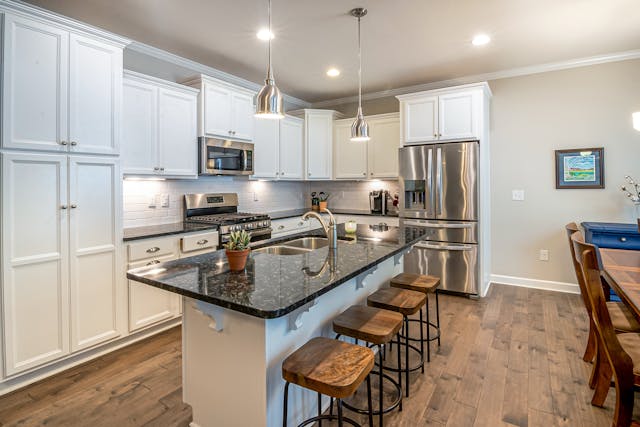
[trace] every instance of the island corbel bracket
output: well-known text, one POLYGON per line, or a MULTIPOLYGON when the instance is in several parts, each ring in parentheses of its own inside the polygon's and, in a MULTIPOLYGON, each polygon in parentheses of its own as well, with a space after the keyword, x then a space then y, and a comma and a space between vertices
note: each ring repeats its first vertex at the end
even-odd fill
POLYGON ((409 248, 409 249, 402 251, 394 255, 393 259, 394 263, 394 267, 399 265, 401 261, 402 258, 408 253, 409 253, 412 248, 409 248))
POLYGON ((221 332, 223 329, 223 322, 224 316, 222 308, 197 300, 192 305, 193 308, 202 315, 208 317, 212 320, 208 325, 209 328, 218 332, 221 332))
POLYGON ((363 273, 356 277, 356 290, 362 289, 366 284, 365 282, 368 277, 376 272, 378 268, 377 266, 376 266, 372 268, 363 273))
POLYGON ((317 303, 317 298, 297 309, 288 315, 288 325, 289 331, 293 331, 297 330, 302 327, 303 323, 302 319, 303 319, 304 315, 310 311, 317 303))

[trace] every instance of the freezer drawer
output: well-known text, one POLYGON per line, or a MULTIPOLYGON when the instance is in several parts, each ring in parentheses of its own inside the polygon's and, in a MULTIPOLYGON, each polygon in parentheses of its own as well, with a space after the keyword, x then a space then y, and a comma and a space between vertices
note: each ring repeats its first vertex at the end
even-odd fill
POLYGON ((452 221, 430 220, 407 218, 401 218, 400 223, 403 226, 409 226, 427 228, 428 232, 422 240, 445 242, 467 243, 478 244, 478 226, 477 222, 452 221))
POLYGON ((440 277, 441 281, 440 289, 444 290, 469 294, 478 294, 478 247, 474 244, 461 244, 424 241, 417 243, 404 259, 404 271, 410 273, 427 274, 440 277))

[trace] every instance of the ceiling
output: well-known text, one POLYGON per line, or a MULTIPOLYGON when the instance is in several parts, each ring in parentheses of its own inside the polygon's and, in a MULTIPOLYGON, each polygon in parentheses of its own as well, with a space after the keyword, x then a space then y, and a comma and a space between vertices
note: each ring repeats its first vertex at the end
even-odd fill
MULTIPOLYGON (((363 92, 373 92, 526 66, 631 50, 640 48, 640 2, 635 0, 374 0, 273 0, 273 60, 277 84, 286 93, 311 103, 357 94, 356 20, 347 14, 352 7, 366 7, 370 12, 362 21, 363 43, 363 92), (492 43, 476 48, 470 42, 474 35, 481 32, 492 36, 492 43), (330 78, 324 73, 332 65, 343 71, 339 78, 330 78)), ((255 33, 267 23, 267 0, 27 0, 33 4, 258 83, 264 79, 267 54, 266 43, 257 39, 255 33)))

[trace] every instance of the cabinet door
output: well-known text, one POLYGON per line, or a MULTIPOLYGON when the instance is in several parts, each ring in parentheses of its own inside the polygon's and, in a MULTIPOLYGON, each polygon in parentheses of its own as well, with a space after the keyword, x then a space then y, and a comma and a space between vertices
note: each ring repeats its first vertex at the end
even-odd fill
POLYGON ((477 123, 478 119, 474 99, 474 92, 461 92, 449 94, 439 96, 439 140, 461 139, 479 137, 477 123))
POLYGON ((82 153, 105 154, 119 155, 120 119, 122 84, 122 49, 93 39, 72 34, 70 38, 70 72, 69 76, 70 94, 69 106, 71 151, 82 153))
POLYGON ((254 113, 253 96, 243 93, 232 93, 232 105, 231 109, 232 113, 232 133, 233 138, 247 140, 253 140, 254 124, 254 113))
POLYGON ((3 310, 5 373, 11 375, 67 355, 69 351, 68 230, 69 209, 61 209, 67 205, 67 156, 50 154, 6 154, 2 155, 2 254, 3 310))
POLYGON ((255 128, 254 149, 254 177, 259 178, 277 178, 279 175, 279 126, 278 120, 260 119, 256 118, 255 128))
POLYGON ((334 170, 336 179, 367 179, 367 142, 354 142, 350 141, 352 121, 342 121, 334 124, 334 170))
POLYGON ((153 85, 133 80, 125 79, 123 85, 123 101, 121 157, 123 173, 128 174, 155 174, 159 163, 158 156, 158 146, 157 97, 158 89, 153 85))
POLYGON ((307 113, 305 124, 306 153, 307 179, 329 180, 332 176, 332 139, 333 135, 332 122, 333 120, 332 115, 328 114, 307 113))
POLYGON ((406 100, 402 103, 403 131, 403 143, 415 143, 419 142, 432 141, 438 139, 438 98, 434 96, 417 99, 406 100))
POLYGON ((68 32, 37 22, 7 14, 5 18, 3 50, 4 48, 3 75, 3 99, 2 103, 3 125, 2 147, 9 148, 61 151, 67 151, 68 136, 68 107, 68 32))
POLYGON ((294 180, 303 179, 304 171, 304 158, 303 154, 304 138, 304 121, 300 119, 291 117, 287 117, 279 121, 280 129, 280 145, 279 149, 280 155, 280 179, 294 180))
POLYGON ((70 266, 71 350, 76 351, 113 339, 119 335, 117 327, 117 302, 120 298, 118 294, 122 271, 117 247, 119 243, 117 233, 120 228, 119 220, 120 210, 120 181, 119 170, 116 159, 107 159, 96 157, 71 157, 69 164, 70 266))
POLYGON ((159 165, 164 175, 197 177, 197 132, 196 99, 194 95, 162 88, 159 91, 159 165))
MULTIPOLYGON (((141 329, 175 317, 180 314, 181 304, 179 295, 166 291, 135 281, 129 281, 129 331, 133 332, 141 329)), ((128 264, 128 269, 132 269, 167 261, 179 258, 177 253, 167 256, 128 264)))
POLYGON ((204 109, 204 133, 208 136, 218 136, 226 138, 231 137, 231 93, 230 89, 218 86, 208 83, 203 83, 204 109))
POLYGON ((399 151, 400 145, 400 126, 398 118, 387 118, 369 122, 371 139, 368 143, 368 164, 369 168, 368 173, 370 178, 376 179, 381 178, 398 178, 399 151))

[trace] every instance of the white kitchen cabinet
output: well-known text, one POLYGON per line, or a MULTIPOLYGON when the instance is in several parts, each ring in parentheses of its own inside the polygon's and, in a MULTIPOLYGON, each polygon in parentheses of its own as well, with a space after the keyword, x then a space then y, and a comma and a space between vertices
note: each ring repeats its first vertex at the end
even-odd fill
POLYGON ((252 141, 254 137, 254 114, 255 110, 253 100, 255 94, 251 91, 207 76, 202 75, 195 79, 183 83, 200 90, 198 106, 198 136, 214 137, 235 140, 252 141))
POLYGON ((56 154, 6 153, 2 154, 2 194, 3 310, 5 374, 12 375, 62 357, 72 352, 107 341, 119 335, 116 323, 117 290, 120 279, 121 266, 116 243, 120 237, 120 175, 115 159, 94 157, 88 158, 56 154))
POLYGON ((283 120, 255 119, 254 153, 255 157, 253 178, 289 180, 299 180, 304 178, 304 120, 295 117, 287 116, 283 120))
POLYGON ((120 296, 121 264, 119 260, 118 248, 120 241, 117 230, 120 226, 117 220, 120 214, 120 190, 121 182, 118 165, 114 159, 94 157, 74 157, 69 159, 69 207, 68 212, 70 219, 70 275, 71 351, 78 351, 115 338, 120 335, 117 324, 117 313, 120 296))
POLYGON ((332 179, 333 173, 333 167, 332 163, 333 155, 333 120, 340 117, 338 113, 332 110, 304 109, 305 125, 305 129, 306 179, 311 180, 328 180, 332 179))
MULTIPOLYGON (((305 231, 311 229, 311 225, 310 220, 302 220, 301 217, 292 217, 288 218, 272 220, 271 224, 272 230, 272 238, 281 237, 305 231)), ((315 219, 317 225, 320 226, 315 219)))
POLYGON ((485 95, 490 93, 487 83, 480 83, 398 96, 400 101, 401 123, 401 139, 404 144, 411 144, 438 141, 452 141, 457 140, 480 139, 482 135, 482 125, 485 95))
POLYGON ((360 180, 365 179, 396 179, 398 175, 398 151, 400 147, 399 120, 398 113, 367 116, 366 118, 369 128, 370 141, 364 142, 354 142, 350 141, 352 119, 339 120, 334 122, 334 175, 336 179, 360 180))
POLYGON ((348 221, 354 221, 358 224, 373 225, 377 225, 381 223, 385 223, 389 226, 399 226, 399 218, 397 217, 382 216, 366 215, 356 215, 340 214, 335 216, 338 223, 345 223, 348 221))
POLYGON ((3 148, 119 155, 119 121, 121 105, 122 77, 122 44, 73 33, 64 28, 6 13, 4 29, 4 52, 2 85, 3 89, 3 148))
POLYGON ((197 90, 136 73, 127 71, 125 75, 124 85, 122 153, 123 173, 129 175, 157 175, 178 178, 182 177, 193 178, 197 176, 197 90))

